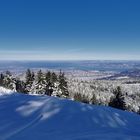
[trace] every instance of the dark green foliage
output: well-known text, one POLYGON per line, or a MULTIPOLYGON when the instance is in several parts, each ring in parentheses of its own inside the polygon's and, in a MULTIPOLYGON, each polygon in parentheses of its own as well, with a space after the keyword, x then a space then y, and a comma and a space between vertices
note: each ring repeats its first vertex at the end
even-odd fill
POLYGON ((52 83, 54 83, 58 81, 57 75, 53 72, 52 71, 51 78, 52 83))
POLYGON ((37 82, 39 83, 43 83, 44 81, 44 75, 40 69, 37 73, 37 82))
POLYGON ((25 89, 26 87, 25 83, 22 81, 18 79, 16 81, 16 91, 22 93, 26 93, 25 89))
POLYGON ((33 71, 32 73, 30 69, 29 68, 26 72, 26 78, 25 76, 26 82, 25 81, 26 88, 25 90, 27 93, 30 92, 32 85, 35 79, 35 75, 33 71))
POLYGON ((48 71, 45 75, 45 80, 46 84, 45 89, 45 94, 51 96, 53 92, 54 83, 52 81, 52 75, 50 71, 48 71))
POLYGON ((123 95, 120 87, 118 86, 114 91, 114 96, 116 97, 112 98, 111 99, 111 100, 109 104, 109 106, 113 107, 124 110, 126 109, 125 106, 124 95, 123 95))
POLYGON ((45 78, 44 74, 40 69, 37 73, 36 78, 36 84, 35 85, 36 93, 41 94, 45 93, 46 89, 46 84, 48 83, 45 82, 45 78))
POLYGON ((121 95, 122 94, 121 87, 120 86, 116 86, 118 87, 112 92, 117 96, 118 94, 121 95))
POLYGON ((80 93, 76 93, 74 96, 74 100, 77 101, 81 102, 82 100, 82 95, 80 93))
POLYGON ((46 87, 45 94, 49 95, 50 96, 51 96, 53 92, 53 88, 55 88, 54 82, 55 83, 58 81, 57 76, 53 71, 52 74, 49 70, 45 75, 46 87))
POLYGON ((14 90, 15 90, 15 83, 16 79, 14 78, 13 77, 10 71, 6 71, 4 77, 3 82, 3 86, 9 89, 14 90))
POLYGON ((1 73, 0 76, 0 86, 3 86, 4 80, 4 74, 1 73))
POLYGON ((53 88, 48 84, 47 86, 46 84, 45 94, 49 96, 51 96, 53 92, 53 88))
POLYGON ((79 94, 81 93, 76 93, 74 96, 74 100, 77 101, 85 103, 89 103, 89 100, 87 96, 85 95, 79 94))
POLYGON ((45 74, 45 78, 47 83, 51 83, 51 72, 49 71, 45 74))
POLYGON ((35 77, 34 72, 30 72, 32 71, 29 69, 27 69, 26 74, 26 78, 25 76, 26 80, 26 84, 30 84, 34 81, 35 77))
POLYGON ((91 104, 97 105, 98 104, 99 104, 96 98, 96 95, 94 93, 91 99, 91 104))
POLYGON ((62 94, 62 96, 67 97, 69 96, 68 87, 66 78, 64 73, 60 72, 62 71, 60 69, 59 80, 59 89, 61 90, 62 94))

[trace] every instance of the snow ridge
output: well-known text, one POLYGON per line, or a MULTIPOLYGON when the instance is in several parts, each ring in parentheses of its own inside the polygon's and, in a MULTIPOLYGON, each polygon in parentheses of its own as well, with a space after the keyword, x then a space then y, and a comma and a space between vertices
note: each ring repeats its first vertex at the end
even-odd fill
POLYGON ((123 140, 140 140, 140 116, 136 114, 111 108, 112 107, 89 105, 81 103, 59 98, 47 96, 38 96, 19 94, 15 94, 15 96, 0 96, 0 136, 0 140, 32 140, 30 139, 37 140, 70 140, 118 140, 116 139, 123 140))

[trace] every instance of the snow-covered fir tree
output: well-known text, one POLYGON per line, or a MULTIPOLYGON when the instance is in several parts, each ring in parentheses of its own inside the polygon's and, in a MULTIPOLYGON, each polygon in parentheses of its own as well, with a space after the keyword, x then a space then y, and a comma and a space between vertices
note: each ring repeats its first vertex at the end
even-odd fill
POLYGON ((32 85, 31 92, 32 93, 41 94, 45 94, 46 92, 46 84, 45 77, 44 73, 40 70, 37 72, 37 76, 36 74, 35 79, 32 85))
POLYGON ((59 79, 58 77, 59 83, 59 85, 58 86, 60 95, 59 96, 63 97, 67 98, 65 97, 69 97, 69 94, 67 82, 64 72, 60 72, 62 71, 60 69, 59 79))
POLYGON ((14 91, 16 91, 16 81, 15 76, 14 78, 10 71, 6 71, 3 79, 3 86, 14 91))
POLYGON ((21 80, 18 78, 16 80, 16 91, 20 93, 26 93, 26 86, 25 82, 21 80))
POLYGON ((80 94, 81 93, 78 93, 74 95, 74 100, 77 101, 85 103, 89 103, 89 99, 88 96, 80 94))
POLYGON ((52 71, 51 78, 51 82, 54 83, 58 82, 58 76, 53 72, 52 71))
POLYGON ((51 75, 52 75, 50 71, 49 70, 46 74, 45 72, 45 80, 46 84, 45 89, 45 93, 50 96, 52 95, 53 91, 53 86, 52 79, 51 75))
POLYGON ((4 86, 4 74, 2 72, 0 75, 0 86, 4 86))
POLYGON ((112 98, 109 104, 109 106, 124 110, 126 109, 125 104, 124 98, 125 98, 121 90, 120 86, 118 86, 114 91, 114 95, 115 95, 113 99, 112 98))
POLYGON ((26 72, 25 81, 25 91, 26 93, 30 93, 32 88, 33 83, 35 79, 35 75, 34 72, 32 72, 29 68, 26 72))

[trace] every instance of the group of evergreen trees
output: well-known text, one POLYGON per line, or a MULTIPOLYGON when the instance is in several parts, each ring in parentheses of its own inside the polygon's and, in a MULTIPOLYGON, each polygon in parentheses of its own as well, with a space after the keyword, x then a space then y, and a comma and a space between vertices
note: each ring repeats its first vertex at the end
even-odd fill
MULTIPOLYGON (((109 104, 108 102, 108 106, 109 106, 123 110, 127 110, 125 102, 125 97, 121 90, 121 87, 119 86, 115 88, 113 92, 114 96, 111 98, 109 104)), ((95 94, 93 94, 92 98, 90 98, 86 95, 83 95, 79 93, 76 93, 74 96, 74 100, 89 104, 99 105, 101 104, 97 99, 95 94)))
POLYGON ((118 86, 113 92, 114 94, 114 96, 115 97, 111 98, 109 105, 109 106, 120 109, 125 110, 126 110, 126 105, 125 107, 126 103, 125 105, 125 99, 124 95, 121 90, 120 86, 118 86))
MULTIPOLYGON (((66 98, 69 97, 68 87, 66 78, 64 73, 60 71, 60 73, 58 74, 49 71, 45 73, 40 70, 37 72, 36 73, 28 69, 26 72, 24 80, 20 80, 22 79, 18 77, 14 77, 11 73, 12 72, 6 71, 5 73, 1 73, 0 76, 0 86, 2 86, 17 92, 24 93, 29 94, 27 93, 45 94, 51 96, 55 96, 62 97, 66 98)), ((109 103, 108 104, 109 106, 124 110, 126 110, 125 100, 124 99, 124 95, 122 92, 120 87, 118 86, 113 92, 114 96, 111 98, 109 103)), ((78 93, 74 95, 74 100, 86 103, 95 104, 100 104, 96 98, 95 94, 93 94, 93 96, 91 99, 87 96, 80 93, 78 93)))
POLYGON ((77 101, 89 104, 99 105, 99 103, 96 98, 95 94, 92 95, 92 98, 89 98, 88 95, 84 95, 83 93, 83 95, 80 93, 76 93, 73 98, 74 98, 75 101, 77 101))
POLYGON ((26 72, 24 81, 23 79, 22 81, 21 78, 17 77, 14 77, 9 71, 0 74, 0 86, 2 86, 15 91, 28 94, 28 93, 45 94, 49 95, 50 96, 56 96, 63 97, 67 98, 69 95, 68 89, 67 82, 66 78, 63 72, 59 71, 61 72, 57 75, 56 73, 52 72, 49 71, 45 73, 40 70, 36 73, 28 69, 26 72))

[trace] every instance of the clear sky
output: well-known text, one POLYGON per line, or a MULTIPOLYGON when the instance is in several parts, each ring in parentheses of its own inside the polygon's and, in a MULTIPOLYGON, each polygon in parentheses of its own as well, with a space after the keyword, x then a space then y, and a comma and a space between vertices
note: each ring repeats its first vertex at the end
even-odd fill
POLYGON ((80 59, 84 60, 91 59, 89 60, 96 59, 100 60, 104 59, 108 60, 111 59, 115 60, 122 59, 120 60, 135 59, 140 60, 140 0, 1 0, 0 3, 0 60, 10 59, 17 60, 75 60, 80 59))

